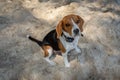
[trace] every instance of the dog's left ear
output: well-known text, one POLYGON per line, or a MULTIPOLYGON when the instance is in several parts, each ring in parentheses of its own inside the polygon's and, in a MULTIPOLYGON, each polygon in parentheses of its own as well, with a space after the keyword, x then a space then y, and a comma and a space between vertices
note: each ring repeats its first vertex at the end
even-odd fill
POLYGON ((63 24, 62 21, 60 21, 57 26, 56 29, 57 34, 57 38, 59 38, 62 34, 62 28, 63 24))
POLYGON ((77 15, 77 16, 80 21, 80 23, 78 25, 82 33, 83 31, 83 27, 84 21, 81 17, 77 15))

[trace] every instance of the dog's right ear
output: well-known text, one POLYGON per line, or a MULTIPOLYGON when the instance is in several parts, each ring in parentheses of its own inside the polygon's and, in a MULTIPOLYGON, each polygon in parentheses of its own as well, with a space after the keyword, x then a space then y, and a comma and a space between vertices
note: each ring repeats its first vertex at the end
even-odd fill
POLYGON ((57 34, 57 38, 61 38, 60 37, 62 34, 62 29, 63 23, 64 22, 60 21, 57 26, 56 29, 57 34))

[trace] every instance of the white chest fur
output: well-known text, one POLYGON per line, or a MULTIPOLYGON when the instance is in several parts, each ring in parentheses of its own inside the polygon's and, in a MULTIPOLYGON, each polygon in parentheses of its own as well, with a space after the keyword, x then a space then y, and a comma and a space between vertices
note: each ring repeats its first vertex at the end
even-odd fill
POLYGON ((73 42, 68 42, 63 38, 65 37, 60 37, 60 41, 61 41, 64 47, 67 51, 69 51, 73 49, 77 48, 79 37, 80 36, 77 36, 75 37, 73 42))
POLYGON ((70 62, 69 64, 67 56, 69 51, 73 49, 77 50, 76 51, 81 53, 81 51, 78 47, 77 45, 78 45, 79 36, 77 36, 75 37, 73 42, 67 42, 64 37, 60 37, 60 41, 61 41, 63 45, 66 50, 67 51, 63 54, 62 55, 64 58, 65 65, 66 67, 70 67, 70 62))

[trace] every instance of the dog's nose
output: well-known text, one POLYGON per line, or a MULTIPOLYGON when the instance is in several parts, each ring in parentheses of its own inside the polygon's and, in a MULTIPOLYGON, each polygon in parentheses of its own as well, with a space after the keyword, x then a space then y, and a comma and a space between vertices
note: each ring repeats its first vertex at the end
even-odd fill
POLYGON ((73 33, 74 32, 76 34, 80 33, 79 32, 79 29, 74 29, 73 33))

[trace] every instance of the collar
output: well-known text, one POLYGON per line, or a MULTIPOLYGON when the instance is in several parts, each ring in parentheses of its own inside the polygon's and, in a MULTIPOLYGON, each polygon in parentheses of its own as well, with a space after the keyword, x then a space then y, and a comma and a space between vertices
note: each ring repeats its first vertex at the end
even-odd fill
POLYGON ((70 37, 68 37, 64 34, 62 32, 62 34, 67 42, 73 42, 74 40, 74 38, 70 37))

